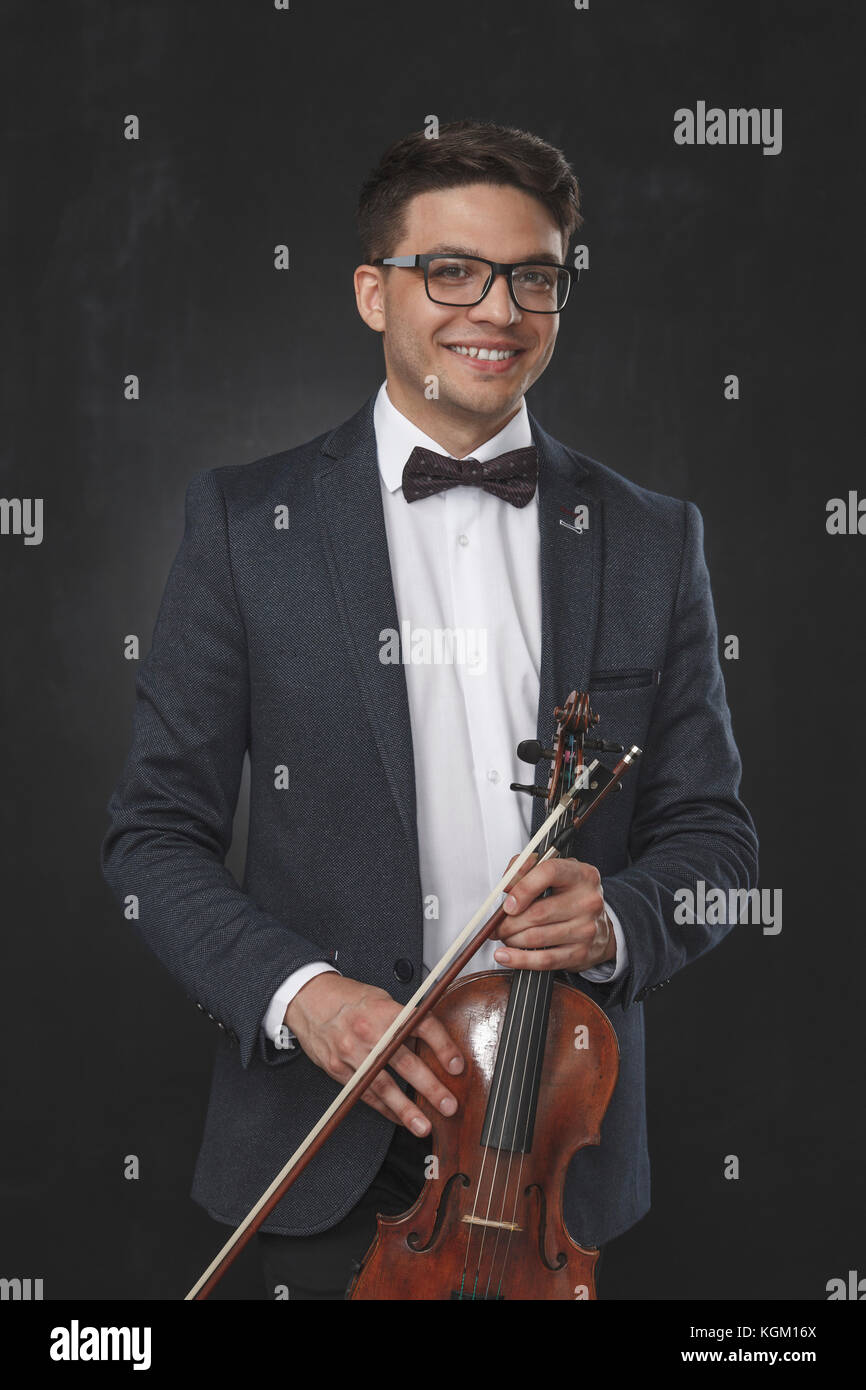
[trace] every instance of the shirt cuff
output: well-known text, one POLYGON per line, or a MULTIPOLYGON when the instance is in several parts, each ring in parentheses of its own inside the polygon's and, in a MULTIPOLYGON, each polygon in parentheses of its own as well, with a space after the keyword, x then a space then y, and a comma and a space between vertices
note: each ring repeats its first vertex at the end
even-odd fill
POLYGON ((272 997, 262 1023, 262 1027, 266 1035, 277 1048, 294 1048, 297 1044, 297 1039, 284 1023, 285 1012, 290 1002, 304 985, 319 974, 329 971, 340 973, 335 967, 326 962, 313 962, 298 969, 285 980, 272 997))
POLYGON ((593 982, 611 983, 622 975, 628 964, 628 951, 620 923, 617 915, 609 904, 604 904, 613 929, 616 946, 616 957, 584 971, 578 972, 581 977, 593 982))

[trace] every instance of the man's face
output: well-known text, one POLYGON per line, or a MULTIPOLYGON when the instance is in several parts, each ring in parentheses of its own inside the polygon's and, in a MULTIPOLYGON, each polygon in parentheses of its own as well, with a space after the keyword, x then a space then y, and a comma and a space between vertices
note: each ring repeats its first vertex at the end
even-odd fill
MULTIPOLYGON (((381 268, 379 287, 370 282, 363 315, 370 326, 382 330, 389 391, 396 405, 411 404, 429 419, 432 411, 457 423, 482 416, 493 424, 514 414, 525 392, 539 377, 552 357, 560 315, 534 313, 519 309, 511 297, 505 276, 497 276, 482 302, 470 307, 436 304, 427 297, 421 268, 381 268), (456 346, 518 350, 513 358, 492 362, 454 352, 456 346), (438 379, 438 399, 430 400, 427 387, 430 376, 438 379)), ((406 209, 406 231, 399 244, 387 249, 390 256, 440 251, 460 251, 507 263, 547 256, 563 262, 563 237, 542 203, 515 187, 479 184, 416 195, 406 209)))

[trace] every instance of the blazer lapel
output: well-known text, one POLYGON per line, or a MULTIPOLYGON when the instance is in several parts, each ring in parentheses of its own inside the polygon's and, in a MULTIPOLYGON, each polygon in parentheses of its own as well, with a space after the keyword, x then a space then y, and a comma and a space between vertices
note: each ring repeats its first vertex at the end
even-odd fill
MULTIPOLYGON (((560 707, 571 691, 588 689, 599 607, 603 542, 601 501, 593 488, 589 470, 576 454, 544 431, 530 412, 529 422, 538 454, 542 629, 540 690, 536 736, 544 747, 549 747, 555 727, 553 708, 560 707), (580 533, 571 526, 577 506, 586 506, 588 523, 580 533)), ((546 816, 546 803, 539 798, 533 804, 532 831, 537 830, 546 816)))
POLYGON ((406 680, 402 664, 383 664, 379 659, 381 631, 399 628, 382 503, 373 418, 374 394, 354 416, 332 432, 322 444, 323 464, 314 480, 322 536, 336 599, 345 626, 364 705, 398 810, 412 863, 418 875, 418 856, 414 762, 406 680))

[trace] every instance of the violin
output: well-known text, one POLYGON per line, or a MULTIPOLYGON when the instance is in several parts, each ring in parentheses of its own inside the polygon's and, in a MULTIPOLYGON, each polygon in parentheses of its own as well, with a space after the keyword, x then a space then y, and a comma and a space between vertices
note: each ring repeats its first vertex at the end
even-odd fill
MULTIPOLYGON (((604 1012, 582 992, 554 977, 555 971, 490 970, 458 979, 445 993, 435 1012, 467 1061, 461 1076, 447 1075, 430 1048, 419 1038, 417 1052, 459 1101, 455 1115, 445 1118, 421 1095, 415 1100, 431 1122, 432 1151, 426 1162, 424 1189, 404 1215, 377 1217, 377 1234, 346 1295, 353 1300, 413 1299, 491 1300, 594 1299, 597 1251, 580 1247, 563 1224, 562 1197, 567 1166, 579 1148, 600 1142, 600 1126, 618 1078, 619 1050, 616 1035, 604 1012)), ((584 774, 585 732, 596 721, 586 695, 573 692, 564 709, 555 711, 558 723, 555 751, 548 755, 535 744, 521 745, 522 757, 551 756, 548 810, 583 777, 587 794, 599 789, 600 772, 590 781, 584 774)), ((557 836, 552 826, 540 857, 557 836)))
POLYGON ((433 1124, 434 1151, 428 1164, 430 1177, 415 1204, 401 1217, 378 1216, 376 1236, 347 1294, 351 1299, 430 1298, 595 1298, 594 1268, 599 1252, 577 1246, 563 1223, 562 1196, 566 1167, 577 1149, 600 1142, 600 1126, 616 1082, 619 1056, 616 1035, 605 1014, 582 992, 555 979, 554 971, 498 970, 462 977, 466 964, 507 918, 501 903, 485 921, 485 914, 518 879, 538 845, 539 863, 563 853, 584 821, 619 784, 642 751, 633 745, 612 770, 584 760, 585 749, 623 752, 622 745, 585 739, 597 719, 586 693, 574 691, 554 714, 557 724, 553 750, 544 750, 535 739, 520 744, 517 755, 529 763, 551 760, 548 789, 512 784, 512 790, 546 797, 548 816, 473 916, 189 1292, 185 1300, 203 1300, 366 1089, 434 1007, 467 1061, 461 1076, 445 1078, 438 1061, 418 1038, 422 1057, 458 1099, 457 1114, 446 1120, 418 1096, 417 1103, 433 1124))

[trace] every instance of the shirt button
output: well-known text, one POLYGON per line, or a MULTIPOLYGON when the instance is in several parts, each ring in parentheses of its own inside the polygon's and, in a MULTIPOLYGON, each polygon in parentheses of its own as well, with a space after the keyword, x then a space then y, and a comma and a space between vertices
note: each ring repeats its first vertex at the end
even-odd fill
POLYGON ((405 958, 401 958, 394 962, 394 976, 402 983, 406 983, 412 979, 414 972, 414 968, 411 961, 405 958))
POLYGON ((498 783, 500 779, 500 773, 495 769, 490 769, 487 774, 488 780, 493 783, 498 783))
POLYGON ((458 542, 461 546, 465 546, 469 544, 469 538, 465 534, 461 534, 458 538, 458 542))

